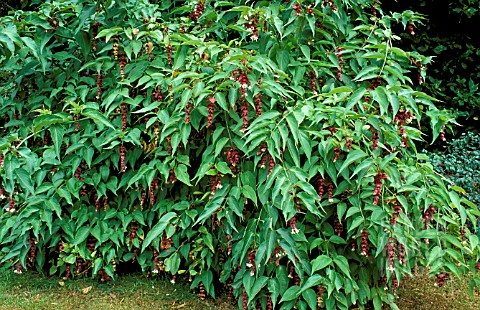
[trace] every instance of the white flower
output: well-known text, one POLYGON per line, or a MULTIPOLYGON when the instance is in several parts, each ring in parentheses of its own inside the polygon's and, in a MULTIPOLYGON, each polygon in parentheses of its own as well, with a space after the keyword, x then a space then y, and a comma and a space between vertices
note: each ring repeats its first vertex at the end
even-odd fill
POLYGON ((292 232, 290 233, 294 234, 294 235, 299 233, 299 229, 297 228, 292 228, 292 232))

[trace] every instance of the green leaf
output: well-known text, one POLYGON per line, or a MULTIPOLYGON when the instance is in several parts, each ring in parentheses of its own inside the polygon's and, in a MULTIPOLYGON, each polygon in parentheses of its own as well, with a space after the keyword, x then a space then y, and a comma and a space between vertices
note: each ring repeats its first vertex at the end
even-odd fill
POLYGON ((344 170, 348 167, 354 162, 358 161, 363 158, 367 156, 368 154, 361 150, 354 150, 349 152, 346 159, 339 170, 337 174, 337 176, 341 174, 343 170, 344 170))
POLYGON ((381 86, 380 86, 375 89, 375 90, 370 92, 374 100, 378 102, 380 107, 380 114, 383 115, 387 112, 388 112, 389 102, 386 92, 386 91, 385 87, 381 86))
POLYGON ((141 250, 142 252, 151 244, 153 240, 159 237, 170 223, 171 220, 177 217, 177 214, 174 212, 169 212, 161 217, 158 223, 150 230, 146 236, 146 237, 142 244, 142 248, 141 250))
POLYGON ((345 256, 338 256, 334 258, 334 262, 346 276, 350 279, 351 279, 351 276, 348 262, 345 256))
POLYGON ((449 192, 449 196, 451 200, 454 207, 458 210, 460 214, 461 220, 462 225, 465 225, 466 221, 467 214, 465 209, 461 203, 459 195, 455 192, 451 191, 449 192))
POLYGON ((343 86, 335 88, 328 92, 326 96, 330 96, 334 94, 347 92, 351 92, 353 91, 352 88, 351 88, 347 86, 343 86))
POLYGON ((242 194, 247 198, 253 201, 254 204, 257 205, 257 196, 255 191, 252 187, 248 185, 244 185, 242 188, 242 194))
POLYGON ((50 127, 50 129, 51 137, 55 147, 55 151, 56 153, 57 159, 61 160, 61 157, 60 152, 63 139, 64 135, 64 130, 63 126, 57 125, 50 127))
POLYGON ((215 98, 219 105, 223 110, 228 111, 229 109, 226 99, 226 97, 224 93, 222 92, 218 92, 216 93, 215 94, 215 98))
POLYGON ((365 80, 361 78, 365 76, 368 74, 373 72, 381 70, 380 69, 380 68, 376 63, 375 65, 371 65, 364 68, 358 73, 354 80, 355 81, 360 81, 365 80))
POLYGON ((97 123, 99 123, 115 130, 115 128, 107 118, 97 110, 91 109, 85 109, 82 111, 82 115, 87 117, 93 120, 97 123))
POLYGON ((269 280, 268 285, 268 289, 271 294, 272 303, 275 305, 278 297, 280 294, 280 286, 279 281, 277 278, 273 278, 269 280))
POLYGON ((308 289, 304 291, 303 290, 302 295, 303 299, 307 302, 308 306, 312 309, 317 309, 317 295, 313 289, 308 289))
POLYGON ((25 169, 21 168, 17 168, 14 172, 21 186, 25 189, 31 194, 35 193, 34 192, 33 182, 32 181, 31 176, 25 169))
POLYGON ((62 213, 61 207, 57 200, 53 197, 46 200, 45 199, 45 203, 47 207, 48 208, 56 213, 59 218, 61 218, 61 211, 62 213))
POLYGON ((193 186, 192 185, 190 182, 190 178, 187 171, 187 166, 184 164, 180 164, 176 167, 175 167, 174 171, 177 178, 179 180, 183 183, 189 186, 193 186))
POLYGON ((75 235, 74 241, 74 245, 78 245, 85 241, 90 234, 90 228, 88 227, 83 226, 78 229, 75 235))
POLYGON ((248 303, 250 303, 257 295, 260 291, 267 283, 269 279, 268 277, 264 276, 259 276, 261 277, 257 278, 251 289, 249 293, 248 303))
POLYGON ((320 255, 311 262, 312 268, 312 274, 319 270, 321 270, 323 269, 332 263, 332 259, 329 256, 325 255, 320 255))
POLYGON ((353 108, 364 95, 366 93, 366 89, 363 87, 356 89, 355 91, 352 95, 347 103, 343 116, 344 118, 348 112, 353 108))
POLYGON ((292 286, 288 288, 283 295, 281 301, 280 299, 280 303, 287 301, 290 301, 296 299, 300 294, 300 287, 298 286, 292 286))

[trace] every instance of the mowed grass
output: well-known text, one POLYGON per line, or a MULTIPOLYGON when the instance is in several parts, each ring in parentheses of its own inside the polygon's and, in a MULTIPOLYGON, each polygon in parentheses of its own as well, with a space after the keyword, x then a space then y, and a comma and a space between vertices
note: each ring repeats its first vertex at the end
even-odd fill
POLYGON ((452 276, 450 280, 446 281, 443 287, 435 286, 435 278, 427 276, 423 274, 418 274, 411 278, 403 278, 401 284, 401 288, 399 291, 399 297, 397 304, 400 310, 480 310, 480 293, 477 289, 473 291, 473 295, 469 294, 469 283, 472 278, 468 275, 461 279, 452 276))
MULTIPOLYGON (((56 277, 46 277, 32 272, 28 272, 18 275, 12 273, 0 273, 0 309, 130 309, 199 309, 204 310, 211 309, 224 310, 237 309, 236 305, 226 298, 221 297, 215 301, 211 299, 202 302, 196 294, 190 291, 187 283, 170 284, 169 279, 161 277, 157 279, 149 278, 139 274, 118 277, 115 281, 103 283, 90 279, 63 280, 56 277)), ((480 296, 477 290, 472 297, 468 292, 469 277, 461 280, 455 279, 447 281, 444 287, 440 288, 434 285, 435 280, 424 275, 418 275, 413 278, 406 278, 402 281, 397 304, 400 310, 469 310, 480 309, 480 296)))
POLYGON ((103 283, 90 279, 63 280, 57 277, 45 277, 29 271, 19 275, 11 273, 12 274, 0 273, 0 309, 110 309, 203 309, 216 309, 223 310, 236 309, 231 302, 225 298, 221 298, 216 301, 212 299, 201 301, 194 292, 190 291, 187 283, 171 284, 169 280, 161 277, 157 279, 147 278, 140 274, 120 276, 114 281, 103 283))

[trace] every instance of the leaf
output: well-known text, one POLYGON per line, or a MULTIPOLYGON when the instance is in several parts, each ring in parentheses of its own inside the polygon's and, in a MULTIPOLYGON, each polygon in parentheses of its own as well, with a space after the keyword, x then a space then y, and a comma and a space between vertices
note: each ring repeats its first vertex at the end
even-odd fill
POLYGON ((449 194, 449 196, 451 200, 454 207, 458 210, 460 214, 461 220, 462 225, 465 225, 466 221, 466 217, 467 217, 465 208, 463 206, 460 201, 460 197, 459 196, 456 192, 450 191, 449 194))
POLYGON ((45 203, 48 208, 56 213, 59 218, 61 218, 61 211, 62 213, 61 207, 57 200, 56 199, 52 197, 52 198, 46 200, 45 203))
POLYGON ((300 287, 298 286, 291 286, 291 287, 287 289, 283 295, 281 301, 280 299, 280 303, 287 301, 293 300, 297 298, 300 294, 300 287))
POLYGON ((87 294, 90 292, 93 287, 94 286, 88 286, 90 287, 85 287, 87 288, 82 289, 82 293, 86 295, 87 294))
POLYGON ((226 99, 226 97, 224 93, 222 92, 218 92, 216 93, 215 94, 215 98, 219 105, 223 110, 228 111, 229 109, 226 99))
POLYGON ((375 89, 375 90, 370 92, 374 100, 378 102, 380 107, 380 114, 383 115, 388 111, 389 103, 385 87, 381 86, 380 86, 375 89))
POLYGON ((336 258, 335 256, 334 262, 346 276, 350 279, 351 279, 351 276, 348 262, 345 256, 337 256, 336 258))
POLYGON ((87 117, 93 120, 97 123, 99 123, 111 128, 115 130, 115 128, 109 121, 106 117, 97 110, 93 109, 85 109, 82 111, 82 115, 87 117))
POLYGON ((368 154, 361 150, 354 150, 350 152, 349 152, 346 159, 339 170, 337 174, 337 176, 341 174, 341 172, 351 165, 353 162, 357 161, 362 158, 366 157, 368 154))
POLYGON ((74 241, 74 245, 78 245, 85 241, 90 234, 90 228, 85 226, 83 226, 78 229, 75 235, 74 241))
POLYGON ((308 306, 312 309, 316 309, 317 307, 317 295, 313 289, 308 289, 304 291, 303 290, 302 295, 303 299, 307 302, 308 306))
POLYGON ((329 256, 325 255, 320 255, 311 262, 312 268, 312 274, 319 270, 321 270, 332 263, 332 259, 329 256))
POLYGON ((64 130, 63 126, 57 125, 50 127, 50 129, 51 137, 55 147, 55 151, 56 153, 57 159, 61 160, 61 157, 60 152, 63 139, 64 135, 64 130))
POLYGON ((344 118, 348 112, 349 111, 354 107, 363 96, 366 92, 366 89, 363 87, 356 89, 355 91, 352 95, 347 103, 343 116, 344 118))
POLYGON ((18 168, 14 171, 17 178, 22 187, 26 189, 29 193, 33 194, 34 190, 33 183, 31 177, 31 176, 25 169, 21 168, 18 168))
POLYGON ((375 71, 379 71, 380 69, 380 67, 379 66, 375 64, 376 65, 371 65, 364 68, 358 73, 354 80, 355 81, 360 81, 365 80, 361 78, 365 76, 367 76, 366 75, 375 71))
POLYGON ((226 197, 221 196, 217 196, 210 200, 205 206, 204 211, 201 216, 197 219, 194 225, 195 225, 201 222, 203 223, 204 220, 208 218, 219 208, 220 208, 225 198, 226 197))
POLYGON ((427 266, 429 266, 435 261, 444 255, 445 252, 438 246, 434 246, 436 247, 433 247, 428 255, 427 266))
POLYGON ((276 304, 277 299, 280 294, 280 287, 279 280, 276 278, 272 278, 271 280, 270 278, 268 285, 268 289, 271 294, 272 302, 274 304, 276 304))
POLYGON ((249 293, 248 303, 250 303, 257 295, 260 291, 267 283, 269 279, 269 278, 265 276, 260 276, 262 277, 257 278, 251 289, 249 293))
POLYGON ((244 185, 242 188, 242 194, 247 198, 253 201, 256 206, 257 204, 257 196, 255 190, 249 185, 244 185))
POLYGON ((189 186, 193 186, 192 185, 190 182, 190 178, 187 171, 187 166, 184 164, 179 164, 174 170, 176 176, 178 180, 185 184, 189 186))
POLYGON ((177 217, 177 214, 174 212, 169 212, 161 217, 159 221, 148 233, 145 239, 142 244, 142 252, 149 246, 154 239, 158 238, 159 235, 162 234, 165 229, 170 223, 172 219, 177 217))
POLYGON ((353 91, 352 88, 351 88, 347 86, 343 86, 332 89, 328 94, 327 92, 327 96, 329 96, 338 93, 347 92, 351 92, 353 91))

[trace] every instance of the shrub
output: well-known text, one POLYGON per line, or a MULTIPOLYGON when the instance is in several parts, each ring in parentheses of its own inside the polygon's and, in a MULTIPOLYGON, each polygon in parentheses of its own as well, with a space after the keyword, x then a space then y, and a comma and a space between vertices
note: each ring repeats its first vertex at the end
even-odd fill
POLYGON ((469 132, 463 134, 458 138, 448 141, 444 151, 431 154, 430 162, 438 172, 446 176, 455 184, 463 188, 469 200, 478 205, 480 204, 480 137, 479 133, 469 132))
POLYGON ((463 226, 480 214, 473 204, 447 188, 415 144, 424 142, 418 126, 422 118, 429 117, 434 140, 448 123, 448 115, 434 107, 433 98, 412 88, 424 75, 426 57, 399 49, 390 25, 399 23, 405 27, 419 18, 412 12, 383 14, 377 1, 267 1, 199 2, 163 1, 157 6, 144 1, 99 1, 73 0, 43 3, 38 11, 22 12, 3 18, 0 26, 2 71, 1 106, 1 177, 5 206, 0 214, 1 260, 5 267, 45 269, 65 277, 91 275, 106 280, 115 276, 115 265, 133 260, 146 272, 185 275, 202 296, 218 294, 217 283, 231 288, 240 308, 311 308, 346 309, 372 301, 377 309, 385 302, 393 306, 400 279, 415 266, 428 266, 431 274, 440 274, 442 279, 471 270, 478 257, 478 237, 463 226), (408 75, 411 70, 417 78, 413 82, 408 75))

